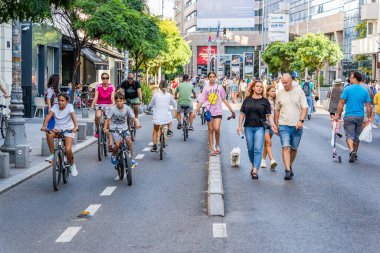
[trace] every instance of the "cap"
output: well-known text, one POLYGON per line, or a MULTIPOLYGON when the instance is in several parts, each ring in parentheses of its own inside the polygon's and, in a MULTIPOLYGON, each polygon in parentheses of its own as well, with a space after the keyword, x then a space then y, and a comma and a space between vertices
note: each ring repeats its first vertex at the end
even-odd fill
POLYGON ((337 79, 333 81, 333 84, 342 84, 343 83, 342 79, 337 79))

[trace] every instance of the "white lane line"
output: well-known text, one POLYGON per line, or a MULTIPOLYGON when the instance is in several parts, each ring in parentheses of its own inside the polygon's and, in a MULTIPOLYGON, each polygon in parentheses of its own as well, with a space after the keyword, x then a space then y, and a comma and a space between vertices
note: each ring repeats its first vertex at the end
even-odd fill
POLYGON ((145 152, 151 151, 149 150, 152 148, 149 147, 147 147, 142 150, 145 152))
POLYGON ((116 181, 119 180, 119 176, 116 176, 114 180, 116 181))
POLYGON ((153 146, 153 142, 149 142, 148 146, 149 144, 149 146, 153 146))
POLYGON ((70 242, 76 234, 80 231, 82 227, 68 227, 56 240, 55 242, 70 242))
POLYGON ((94 204, 90 205, 87 209, 84 210, 87 211, 92 215, 94 215, 98 210, 101 206, 101 204, 94 204))
POLYGON ((213 237, 216 238, 226 238, 227 236, 226 224, 224 223, 214 223, 213 226, 213 237))
POLYGON ((348 151, 349 149, 346 147, 338 143, 336 143, 336 146, 344 150, 348 151))
POLYGON ((134 158, 137 160, 138 160, 142 159, 145 155, 146 154, 139 154, 134 158))
POLYGON ((101 192, 100 196, 110 196, 117 187, 116 186, 112 186, 110 187, 106 187, 102 193, 101 192))

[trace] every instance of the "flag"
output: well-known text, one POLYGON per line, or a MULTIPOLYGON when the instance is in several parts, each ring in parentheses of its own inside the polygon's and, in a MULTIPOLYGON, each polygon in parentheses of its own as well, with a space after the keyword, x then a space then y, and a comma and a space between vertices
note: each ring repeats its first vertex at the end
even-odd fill
POLYGON ((220 35, 220 29, 221 23, 219 20, 217 24, 217 29, 216 38, 219 39, 220 35))
POLYGON ((211 32, 211 27, 209 27, 209 31, 208 44, 210 45, 212 41, 211 32))

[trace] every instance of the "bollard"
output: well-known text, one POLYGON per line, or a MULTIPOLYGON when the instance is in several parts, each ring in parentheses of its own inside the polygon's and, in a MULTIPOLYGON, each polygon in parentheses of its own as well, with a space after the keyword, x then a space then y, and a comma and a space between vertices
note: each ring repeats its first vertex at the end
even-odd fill
POLYGON ((82 110, 82 118, 89 118, 89 110, 85 108, 83 109, 82 110))
POLYGON ((46 136, 44 136, 43 138, 42 136, 41 145, 41 156, 49 156, 50 154, 50 152, 47 141, 46 136))
POLYGON ((77 139, 80 140, 85 140, 86 138, 86 123, 79 123, 78 126, 77 139))
POLYGON ((77 144, 78 137, 78 133, 75 133, 75 136, 73 140, 73 145, 76 144, 77 144))
POLYGON ((29 167, 30 159, 30 150, 29 145, 17 145, 15 151, 15 168, 25 168, 29 167))
POLYGON ((4 153, 0 152, 0 178, 5 178, 9 177, 9 153, 4 153))
POLYGON ((95 124, 94 121, 90 121, 86 122, 86 136, 94 136, 95 132, 94 128, 95 124))

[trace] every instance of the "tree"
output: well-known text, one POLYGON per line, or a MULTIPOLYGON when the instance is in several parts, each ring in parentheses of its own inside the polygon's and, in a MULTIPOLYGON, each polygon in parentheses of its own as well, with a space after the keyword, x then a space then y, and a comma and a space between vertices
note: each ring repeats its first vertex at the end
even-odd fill
POLYGON ((310 33, 298 38, 294 41, 296 50, 294 58, 299 59, 302 68, 307 68, 312 71, 317 71, 318 75, 318 94, 320 97, 320 84, 319 80, 320 72, 325 66, 330 65, 334 65, 343 59, 343 54, 338 44, 328 39, 325 35, 321 34, 312 34, 310 33))
POLYGON ((284 72, 289 72, 292 70, 299 70, 300 66, 299 62, 294 58, 295 46, 293 42, 281 43, 283 42, 273 42, 267 47, 262 56, 262 60, 268 65, 269 71, 273 73, 284 72))

